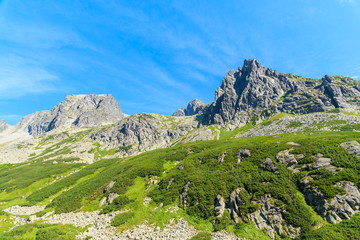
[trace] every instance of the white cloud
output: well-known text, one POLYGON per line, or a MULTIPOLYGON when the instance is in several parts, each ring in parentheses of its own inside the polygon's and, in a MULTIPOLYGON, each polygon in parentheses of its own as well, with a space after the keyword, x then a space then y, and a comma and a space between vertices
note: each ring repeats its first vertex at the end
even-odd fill
POLYGON ((36 62, 20 57, 11 55, 6 57, 0 57, 0 98, 14 98, 30 94, 36 93, 40 93, 60 90, 56 84, 57 80, 57 76, 51 73, 36 62))

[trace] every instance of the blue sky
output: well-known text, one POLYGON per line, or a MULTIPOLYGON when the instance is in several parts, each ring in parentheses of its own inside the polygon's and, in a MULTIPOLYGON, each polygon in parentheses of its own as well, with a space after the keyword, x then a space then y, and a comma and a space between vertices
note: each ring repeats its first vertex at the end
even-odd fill
POLYGON ((251 1, 245 0, 223 1, 92 1, 88 0, 78 1, 41 1, 5 0, 0 2, 0 117, 13 125, 27 114, 42 110, 49 110, 69 94, 111 93, 120 103, 124 113, 131 114, 147 112, 171 115, 177 108, 184 107, 195 97, 207 103, 213 101, 215 91, 228 71, 242 65, 244 59, 255 58, 263 65, 281 72, 288 72, 306 77, 321 78, 324 74, 350 76, 360 80, 360 0, 265 0, 251 1))

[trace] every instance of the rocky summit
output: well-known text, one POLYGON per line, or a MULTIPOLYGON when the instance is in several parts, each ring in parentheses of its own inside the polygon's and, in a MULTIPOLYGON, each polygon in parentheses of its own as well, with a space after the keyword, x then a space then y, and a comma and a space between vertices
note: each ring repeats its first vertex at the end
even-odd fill
POLYGON ((178 109, 173 115, 175 116, 192 115, 201 113, 204 124, 218 124, 223 125, 230 124, 238 127, 252 121, 250 120, 260 121, 280 112, 295 114, 304 114, 316 112, 322 112, 337 108, 347 111, 359 113, 360 107, 360 101, 358 98, 360 94, 360 83, 350 78, 338 76, 333 77, 326 75, 321 79, 311 79, 289 74, 279 73, 269 68, 264 67, 254 59, 250 60, 245 60, 243 66, 238 68, 236 71, 231 70, 223 80, 221 86, 215 91, 215 100, 207 106, 198 100, 191 101, 186 109, 178 109))
POLYGON ((140 113, 129 116, 123 113, 118 102, 110 95, 70 95, 50 110, 36 112, 25 117, 13 127, 0 119, 0 239, 205 239, 209 240, 232 239, 242 240, 255 239, 360 239, 360 96, 360 82, 347 77, 326 75, 320 79, 312 79, 278 72, 264 67, 254 59, 244 61, 243 67, 228 72, 215 94, 215 100, 207 105, 197 98, 170 116, 148 113, 140 113))
POLYGON ((53 107, 51 111, 41 111, 27 116, 17 125, 22 128, 26 128, 30 135, 37 136, 49 131, 60 128, 66 129, 72 127, 84 127, 97 126, 103 124, 108 124, 117 122, 125 116, 122 112, 120 105, 111 94, 97 95, 91 94, 89 95, 70 95, 66 97, 65 101, 62 102, 53 107))

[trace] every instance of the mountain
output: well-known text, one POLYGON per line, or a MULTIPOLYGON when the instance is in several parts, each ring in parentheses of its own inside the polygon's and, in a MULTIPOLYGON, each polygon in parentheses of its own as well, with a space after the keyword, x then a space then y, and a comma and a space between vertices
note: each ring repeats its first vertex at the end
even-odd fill
POLYGON ((118 102, 110 95, 71 95, 48 111, 41 111, 26 116, 15 126, 8 125, 3 119, 0 123, 0 239, 256 239, 360 239, 360 119, 359 82, 343 76, 325 76, 321 79, 313 79, 277 72, 262 66, 255 60, 245 60, 243 66, 228 73, 215 93, 215 102, 206 104, 196 99, 170 116, 142 113, 129 116, 123 113, 118 102))
POLYGON ((120 105, 115 99, 114 97, 109 94, 97 95, 92 94, 88 95, 70 95, 66 97, 65 101, 62 102, 53 107, 51 111, 43 111, 28 115, 22 121, 17 124, 20 128, 24 128, 33 136, 37 136, 55 129, 61 128, 66 129, 72 127, 77 127, 75 128, 95 126, 114 123, 125 117, 121 110, 120 105))
POLYGON ((6 121, 2 119, 1 121, 0 119, 0 132, 1 132, 7 129, 9 126, 6 122, 6 121))
MULTIPOLYGON (((203 122, 206 124, 218 124, 223 125, 230 124, 236 127, 242 126, 254 119, 261 121, 271 116, 282 112, 292 114, 304 114, 316 112, 322 112, 338 108, 342 110, 359 113, 360 107, 360 100, 358 99, 360 92, 360 82, 346 77, 339 76, 331 77, 326 75, 321 79, 312 79, 276 72, 269 68, 265 68, 254 59, 244 61, 243 67, 239 67, 236 71, 231 70, 223 80, 221 86, 215 91, 215 101, 204 107, 204 105, 195 100, 189 103, 188 108, 184 115, 193 115, 201 112, 203 116, 203 122), (197 111, 188 111, 189 107, 193 106, 195 101, 200 108, 196 107, 197 111)), ((173 115, 178 116, 181 110, 179 110, 173 115)))

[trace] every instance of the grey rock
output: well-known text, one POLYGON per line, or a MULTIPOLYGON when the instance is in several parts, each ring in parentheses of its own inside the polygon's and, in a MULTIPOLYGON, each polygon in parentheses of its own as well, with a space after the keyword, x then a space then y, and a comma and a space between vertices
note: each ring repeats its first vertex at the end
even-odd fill
POLYGON ((187 208, 188 204, 187 203, 187 194, 189 189, 190 181, 186 183, 184 187, 180 196, 180 202, 183 208, 183 209, 187 208))
POLYGON ((272 172, 273 173, 278 173, 278 170, 276 166, 270 158, 266 158, 266 160, 262 163, 260 167, 265 170, 268 171, 272 172))
POLYGON ((118 121, 125 117, 121 110, 120 105, 111 94, 98 95, 91 94, 89 95, 70 95, 62 102, 53 107, 51 111, 43 111, 34 113, 23 118, 23 120, 16 125, 25 129, 33 136, 37 136, 54 129, 62 128, 66 129, 72 126, 77 127, 84 127, 97 126, 103 124, 110 124, 118 121))
POLYGON ((9 126, 4 119, 1 119, 0 122, 0 132, 1 132, 7 129, 9 126))
POLYGON ((217 159, 218 159, 219 164, 221 165, 224 161, 225 155, 226 157, 227 152, 223 152, 219 154, 217 159))
POLYGON ((154 114, 137 114, 122 120, 108 128, 100 130, 92 134, 90 138, 107 146, 109 149, 114 148, 120 148, 120 151, 125 155, 130 155, 135 153, 167 146, 171 142, 185 135, 199 125, 191 119, 184 121, 181 119, 173 117, 167 117, 175 121, 164 121, 163 116, 154 114))
POLYGON ((316 169, 326 167, 330 165, 331 163, 331 158, 325 158, 324 159, 323 154, 319 153, 313 156, 314 160, 313 168, 316 169))
POLYGON ((188 105, 186 110, 186 114, 187 116, 191 116, 202 112, 206 106, 206 104, 202 102, 202 101, 198 99, 193 99, 188 105))
POLYGON ((119 194, 115 193, 111 193, 113 192, 109 193, 108 197, 106 199, 107 204, 111 204, 118 196, 119 198, 119 194))
POLYGON ((224 213, 225 208, 225 204, 224 199, 221 195, 217 195, 215 206, 215 216, 218 217, 222 217, 224 213))
POLYGON ((205 105, 200 102, 191 102, 186 110, 184 109, 180 110, 175 115, 190 115, 200 113, 202 124, 218 124, 224 126, 231 125, 237 127, 253 121, 257 122, 261 120, 277 113, 283 112, 295 114, 304 114, 318 112, 322 112, 336 108, 339 108, 351 111, 360 111, 360 100, 356 100, 359 95, 360 85, 356 80, 342 79, 335 79, 326 75, 320 82, 316 80, 304 78, 290 74, 279 73, 269 68, 264 67, 254 59, 244 61, 243 67, 239 67, 236 71, 230 70, 223 80, 221 86, 215 91, 215 102, 205 105))
POLYGON ((171 178, 168 183, 167 186, 166 190, 167 189, 169 189, 171 185, 174 181, 176 179, 172 178, 171 178))
POLYGON ((171 115, 174 116, 178 117, 182 116, 186 116, 186 109, 185 108, 181 108, 177 110, 171 115))
POLYGON ((199 99, 195 99, 188 103, 186 110, 185 108, 181 108, 175 111, 172 115, 173 116, 190 116, 198 114, 203 112, 207 105, 200 100, 199 99))
POLYGON ((246 149, 240 149, 238 153, 237 154, 237 163, 240 163, 242 159, 246 158, 251 156, 251 154, 250 150, 246 149))
POLYGON ((291 154, 290 152, 295 149, 293 148, 290 149, 282 151, 277 154, 276 158, 279 162, 283 164, 287 167, 293 169, 292 167, 293 167, 298 164, 298 161, 306 157, 302 154, 291 154))
POLYGON ((248 218, 253 222, 258 229, 267 229, 267 234, 270 238, 275 239, 275 232, 283 237, 288 236, 292 238, 299 236, 300 232, 300 228, 297 228, 291 225, 284 223, 284 217, 285 209, 278 207, 273 204, 274 200, 270 195, 263 195, 260 200, 260 209, 252 213, 248 214, 248 218))
POLYGON ((329 200, 325 199, 324 194, 316 187, 311 186, 312 179, 309 176, 304 179, 302 187, 302 192, 304 193, 306 201, 309 205, 315 207, 315 211, 323 217, 329 222, 334 224, 339 222, 345 219, 350 219, 360 208, 360 195, 359 188, 352 182, 348 182, 344 181, 336 183, 335 186, 343 188, 345 190, 345 194, 338 194, 333 198, 329 200))
POLYGON ((106 193, 108 191, 115 185, 116 181, 111 181, 104 190, 103 192, 106 193))
POLYGON ((354 153, 359 159, 360 157, 360 144, 356 141, 348 141, 350 142, 345 142, 340 144, 341 148, 342 147, 347 151, 351 153, 354 153))

